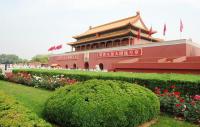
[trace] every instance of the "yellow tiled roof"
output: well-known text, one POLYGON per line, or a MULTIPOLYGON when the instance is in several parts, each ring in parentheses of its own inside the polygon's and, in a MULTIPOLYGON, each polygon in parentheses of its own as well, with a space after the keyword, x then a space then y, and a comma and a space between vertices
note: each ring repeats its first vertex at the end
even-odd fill
MULTIPOLYGON (((138 32, 137 34, 137 31, 132 30, 128 31, 126 30, 122 30, 124 31, 116 32, 112 32, 114 33, 104 35, 99 37, 89 38, 84 39, 74 42, 67 43, 65 44, 72 45, 79 44, 93 41, 105 39, 109 38, 114 37, 125 35, 131 33, 137 36, 138 32)), ((156 38, 155 38, 147 36, 149 35, 147 34, 141 33, 141 37, 143 37, 149 39, 153 41, 159 42, 161 40, 156 38)))
POLYGON ((97 38, 98 37, 87 39, 85 39, 80 41, 67 43, 68 44, 70 45, 84 43, 86 42, 98 40, 105 39, 112 37, 120 36, 126 34, 127 34, 131 31, 120 31, 122 32, 118 32, 110 34, 106 34, 105 36, 101 36, 97 38))
POLYGON ((130 17, 116 21, 102 25, 94 27, 93 27, 82 34, 78 35, 79 36, 74 36, 74 38, 78 38, 84 36, 97 33, 100 32, 101 32, 112 29, 117 28, 130 24, 130 23, 135 26, 142 29, 147 30, 148 30, 147 27, 146 27, 141 19, 140 14, 141 13, 137 12, 137 15, 132 17, 130 17), (140 20, 142 23, 142 25, 137 23, 136 22, 140 20))

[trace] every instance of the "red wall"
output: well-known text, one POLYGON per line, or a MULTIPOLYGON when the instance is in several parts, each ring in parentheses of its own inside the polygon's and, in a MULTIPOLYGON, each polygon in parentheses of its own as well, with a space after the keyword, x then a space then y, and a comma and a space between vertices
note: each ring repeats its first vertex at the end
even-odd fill
POLYGON ((187 56, 200 56, 200 48, 193 46, 189 44, 186 45, 187 52, 187 56))
POLYGON ((58 60, 60 61, 54 60, 56 59, 54 58, 58 56, 55 56, 50 57, 49 61, 49 65, 55 64, 59 64, 62 68, 66 68, 66 64, 68 67, 69 68, 73 68, 73 65, 76 64, 77 68, 84 68, 84 63, 83 58, 84 60, 84 55, 83 54, 79 54, 78 57, 78 59, 76 59, 72 60, 74 59, 69 60, 71 59, 67 60, 68 59, 64 60, 58 60))
POLYGON ((136 58, 143 58, 154 57, 152 58, 159 57, 177 57, 186 56, 186 45, 184 44, 180 44, 178 45, 162 46, 152 47, 148 47, 142 48, 143 53, 142 56, 136 57, 126 57, 104 58, 98 58, 96 57, 96 53, 91 53, 90 56, 90 66, 91 68, 95 68, 95 66, 101 63, 103 63, 105 68, 109 70, 112 69, 112 64, 115 63, 125 60, 136 58))
MULTIPOLYGON (((189 55, 195 55, 198 51, 195 50, 195 53, 194 51, 189 53, 189 52, 191 49, 191 47, 185 44, 177 44, 175 45, 156 46, 152 47, 145 47, 141 48, 143 52, 142 56, 134 57, 122 57, 104 58, 99 58, 97 57, 97 53, 90 53, 89 56, 89 63, 90 69, 95 69, 95 66, 100 64, 101 62, 104 66, 104 70, 105 69, 109 70, 112 69, 112 65, 115 63, 117 63, 120 61, 136 58, 151 58, 149 57, 155 58, 160 57, 158 58, 173 57, 179 57, 189 55)), ((62 67, 63 67, 64 69, 67 64, 69 68, 73 68, 73 64, 76 64, 78 68, 84 69, 84 54, 79 54, 79 55, 78 59, 74 60, 60 60, 58 61, 54 58, 58 56, 52 56, 49 61, 49 64, 58 64, 62 67)), ((67 55, 71 55, 69 54, 64 54, 67 55)), ((105 51, 107 52, 106 48, 105 51)))

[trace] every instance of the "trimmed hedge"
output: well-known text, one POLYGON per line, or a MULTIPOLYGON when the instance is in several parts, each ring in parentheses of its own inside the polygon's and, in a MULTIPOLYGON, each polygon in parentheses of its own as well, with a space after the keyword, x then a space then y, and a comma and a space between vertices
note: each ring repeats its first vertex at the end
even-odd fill
POLYGON ((2 69, 0 69, 0 80, 4 80, 4 75, 2 73, 2 69))
POLYGON ((161 90, 163 90, 170 87, 171 85, 175 85, 178 91, 179 91, 183 94, 195 95, 200 93, 200 76, 198 75, 192 75, 186 74, 188 75, 182 74, 166 74, 146 73, 135 73, 115 72, 106 72, 108 73, 102 72, 97 72, 77 71, 57 70, 37 69, 16 69, 12 71, 14 72, 12 73, 24 72, 37 75, 45 75, 49 76, 62 75, 71 79, 75 79, 79 81, 84 81, 92 79, 114 80, 126 81, 130 83, 135 83, 153 90, 157 87, 161 88, 161 90))
POLYGON ((4 75, 2 74, 0 74, 0 80, 4 80, 4 75))
POLYGON ((84 82, 76 83, 76 85, 68 86, 59 89, 55 92, 53 96, 48 99, 45 108, 45 115, 50 121, 54 122, 59 125, 65 127, 135 127, 143 123, 153 119, 157 117, 160 111, 160 105, 158 97, 154 93, 147 89, 143 87, 133 84, 127 82, 106 80, 108 81, 100 80, 90 80, 84 82))
POLYGON ((51 127, 51 125, 47 123, 43 120, 38 117, 37 115, 30 111, 26 108, 10 97, 6 95, 2 92, 0 90, 0 127, 51 127))

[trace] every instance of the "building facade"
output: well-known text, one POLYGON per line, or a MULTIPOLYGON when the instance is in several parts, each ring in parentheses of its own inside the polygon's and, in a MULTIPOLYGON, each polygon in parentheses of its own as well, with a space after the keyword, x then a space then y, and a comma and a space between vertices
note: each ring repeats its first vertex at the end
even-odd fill
POLYGON ((200 73, 200 46, 190 40, 183 39, 181 40, 164 41, 160 39, 151 36, 157 32, 147 28, 142 19, 139 12, 137 12, 136 16, 131 17, 120 20, 95 27, 90 27, 86 32, 74 37, 77 41, 68 43, 67 44, 71 46, 73 50, 70 52, 57 55, 52 55, 49 59, 49 64, 51 65, 56 64, 63 68, 70 69, 95 69, 113 71, 119 71, 142 72, 165 72, 196 73, 200 73))

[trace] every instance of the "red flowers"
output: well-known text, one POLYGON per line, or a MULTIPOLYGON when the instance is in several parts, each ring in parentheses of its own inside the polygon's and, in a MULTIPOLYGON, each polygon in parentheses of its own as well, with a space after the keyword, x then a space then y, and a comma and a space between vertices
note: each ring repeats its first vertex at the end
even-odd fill
POLYGON ((190 103, 193 107, 196 103, 195 101, 191 101, 190 103))
POLYGON ((13 73, 15 74, 11 73, 7 74, 7 77, 6 78, 10 81, 18 83, 21 83, 27 85, 38 87, 46 87, 44 88, 53 90, 58 87, 68 85, 72 85, 76 83, 78 81, 75 79, 68 79, 70 78, 63 76, 65 75, 53 75, 51 76, 39 74, 40 75, 35 74, 31 74, 26 72, 20 72, 18 73, 13 73))
POLYGON ((182 98, 178 101, 180 101, 180 103, 184 103, 186 101, 182 98))
POLYGON ((181 93, 179 92, 174 92, 174 95, 178 97, 179 97, 181 93))
POLYGON ((176 107, 180 107, 182 105, 180 104, 176 104, 176 107))
POLYGON ((194 98, 195 100, 200 101, 200 95, 196 95, 194 98))
POLYGON ((199 109, 200 103, 200 95, 193 96, 191 95, 185 95, 180 92, 174 89, 177 87, 174 85, 171 86, 163 90, 160 89, 162 89, 162 85, 161 88, 156 87, 155 90, 156 95, 160 98, 161 106, 161 111, 173 114, 174 115, 182 118, 183 119, 193 122, 199 123, 200 119, 200 107, 199 109))
POLYGON ((169 87, 172 89, 175 89, 176 87, 177 86, 173 85, 169 87))
POLYGON ((67 79, 66 82, 67 84, 71 85, 76 83, 78 81, 74 79, 67 79))
POLYGON ((156 87, 155 86, 155 91, 153 91, 157 94, 160 94, 160 88, 156 87))
POLYGON ((168 93, 169 92, 168 89, 166 89, 162 91, 164 92, 162 93, 168 93))

